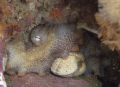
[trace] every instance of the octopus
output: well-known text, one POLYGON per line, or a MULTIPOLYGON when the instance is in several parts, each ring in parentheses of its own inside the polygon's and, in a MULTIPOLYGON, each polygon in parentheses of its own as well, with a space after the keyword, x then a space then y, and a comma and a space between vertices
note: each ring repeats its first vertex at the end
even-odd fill
POLYGON ((26 49, 26 44, 25 46, 23 34, 21 34, 15 37, 8 42, 7 49, 8 53, 7 58, 6 68, 5 73, 6 71, 9 75, 13 75, 17 74, 19 76, 24 76, 28 73, 36 73, 41 76, 43 76, 47 73, 45 72, 50 69, 52 65, 52 64, 56 58, 60 58, 67 59, 68 57, 69 52, 73 51, 77 51, 78 49, 77 50, 78 41, 79 37, 77 29, 71 24, 63 24, 59 25, 48 23, 44 23, 46 24, 39 25, 32 29, 29 38, 30 39, 29 41, 34 45, 28 49, 26 49))

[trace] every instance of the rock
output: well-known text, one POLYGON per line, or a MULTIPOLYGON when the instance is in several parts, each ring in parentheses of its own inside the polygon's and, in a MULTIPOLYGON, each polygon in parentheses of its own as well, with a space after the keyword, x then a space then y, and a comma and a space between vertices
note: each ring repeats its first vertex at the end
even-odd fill
POLYGON ((72 78, 67 78, 57 77, 53 75, 50 74, 43 77, 39 77, 39 76, 35 74, 30 74, 32 75, 27 75, 24 77, 18 78, 20 77, 14 76, 5 75, 7 82, 8 87, 102 87, 101 84, 96 78, 92 77, 81 77, 76 79, 72 78))

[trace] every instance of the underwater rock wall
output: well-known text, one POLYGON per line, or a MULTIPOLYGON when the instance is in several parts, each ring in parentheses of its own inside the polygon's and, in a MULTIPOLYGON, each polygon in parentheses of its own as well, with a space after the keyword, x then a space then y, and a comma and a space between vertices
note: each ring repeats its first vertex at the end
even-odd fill
MULTIPOLYGON (((95 54, 95 56, 101 55, 100 51, 99 53, 99 48, 100 42, 96 43, 95 43, 89 44, 89 42, 85 43, 83 40, 87 41, 86 36, 82 36, 82 31, 86 30, 93 33, 95 33, 97 37, 97 33, 99 38, 103 43, 104 43, 108 45, 112 50, 117 50, 119 54, 119 50, 120 48, 119 41, 119 37, 120 39, 119 32, 119 1, 117 0, 110 1, 106 0, 95 0, 0 0, 0 34, 1 40, 5 40, 5 43, 4 50, 1 51, 6 54, 6 44, 13 38, 22 33, 24 38, 24 43, 29 45, 29 39, 28 39, 30 32, 32 29, 40 24, 43 24, 49 22, 55 24, 65 24, 70 23, 79 28, 80 32, 79 37, 80 35, 80 42, 79 40, 81 50, 85 49, 84 53, 87 57, 90 54, 95 54), (99 10, 99 11, 94 18, 94 14, 99 10), (83 45, 87 45, 85 47, 81 46, 83 45), (100 26, 99 31, 98 30, 98 26, 99 28, 100 26), (99 24, 97 26, 96 22, 97 23, 99 24), (82 27, 84 30, 81 30, 82 27), (96 21, 95 19, 96 16, 96 21), (83 27, 80 26, 82 25, 83 27), (93 45, 93 44, 94 44, 94 48, 93 45)), ((28 85, 29 83, 29 85, 33 84, 28 82, 32 82, 31 79, 33 79, 37 85, 36 86, 40 85, 39 79, 40 81, 40 78, 43 83, 42 78, 32 75, 34 76, 27 75, 28 77, 19 78, 15 76, 15 80, 13 82, 12 77, 6 76, 6 78, 8 77, 7 82, 9 86, 15 86, 16 84, 19 86, 23 85, 24 83, 28 85), (29 80, 25 80, 29 77, 31 77, 32 78, 29 80), (20 83, 18 82, 21 81, 20 83)), ((113 72, 110 71, 112 71, 116 72, 116 76, 118 74, 119 62, 114 60, 116 57, 110 55, 113 55, 113 52, 106 51, 102 45, 102 47, 105 51, 102 50, 102 55, 103 59, 106 54, 107 54, 107 58, 113 59, 112 62, 113 62, 112 67, 106 69, 107 71, 112 73, 108 75, 113 75, 113 76, 109 76, 109 78, 117 77, 112 74, 113 72), (114 69, 112 68, 117 67, 114 69), (108 57, 108 56, 112 56, 110 57, 108 57)), ((63 82, 63 84, 59 86, 66 86, 70 87, 70 86, 67 82, 67 81, 73 83, 68 78, 64 85, 64 80, 58 79, 57 81, 61 83, 63 82)), ((88 86, 86 81, 86 83, 84 84, 76 84, 73 86, 88 86)), ((94 39, 89 37, 90 41, 94 39)), ((94 82, 90 82, 93 83, 95 82, 92 79, 89 79, 94 82)), ((114 80, 115 83, 118 83, 118 81, 114 80)), ((53 86, 55 84, 49 83, 53 86)), ((87 32, 83 32, 87 34, 89 33, 87 32)), ((54 83, 54 81, 50 79, 53 83, 54 83)), ((49 79, 42 77, 45 79, 49 79)), ((96 83, 94 86, 96 87, 96 83)), ((80 82, 82 82, 81 79, 80 82)), ((94 57, 97 58, 99 57, 94 57)))

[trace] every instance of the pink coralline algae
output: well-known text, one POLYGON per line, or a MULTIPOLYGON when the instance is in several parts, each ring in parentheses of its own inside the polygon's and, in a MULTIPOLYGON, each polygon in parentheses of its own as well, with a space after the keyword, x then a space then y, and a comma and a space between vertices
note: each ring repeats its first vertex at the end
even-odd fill
POLYGON ((8 82, 8 86, 17 87, 90 87, 88 83, 85 81, 81 79, 80 80, 76 80, 71 78, 67 78, 57 77, 52 75, 48 75, 44 77, 38 77, 38 76, 33 74, 31 75, 27 75, 24 77, 19 78, 16 76, 9 77, 14 81, 8 82))

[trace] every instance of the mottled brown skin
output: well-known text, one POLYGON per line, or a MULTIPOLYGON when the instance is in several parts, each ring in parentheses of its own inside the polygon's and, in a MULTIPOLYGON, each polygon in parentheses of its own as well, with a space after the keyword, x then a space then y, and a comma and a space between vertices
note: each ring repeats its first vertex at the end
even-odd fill
POLYGON ((55 37, 54 42, 55 42, 54 49, 56 50, 54 50, 56 54, 58 54, 57 58, 58 57, 64 58, 67 57, 69 52, 73 50, 71 49, 77 44, 78 44, 77 40, 78 42, 77 30, 78 29, 76 29, 71 25, 62 25, 59 27, 58 28, 55 33, 55 37))
MULTIPOLYGON (((76 28, 69 24, 57 25, 48 24, 43 27, 39 26, 38 26, 34 29, 32 31, 31 36, 31 40, 34 44, 39 45, 41 45, 45 43, 43 42, 47 43, 45 42, 48 36, 51 32, 49 31, 53 30, 54 32, 54 36, 53 43, 54 47, 53 45, 51 53, 54 54, 55 57, 60 57, 64 58, 67 57, 69 52, 71 51, 78 51, 78 48, 76 47, 78 43, 78 39, 79 39, 77 32, 78 33, 76 28), (38 41, 34 39, 35 37, 39 37, 41 39, 38 41), (72 49, 75 45, 75 49, 73 50, 72 49)), ((37 39, 39 38, 35 38, 37 39)))
POLYGON ((30 48, 26 50, 24 42, 22 35, 22 34, 14 38, 13 40, 9 42, 7 47, 8 51, 8 63, 9 69, 5 71, 7 72, 7 73, 12 75, 17 72, 18 74, 18 76, 23 76, 27 73, 29 73, 33 72, 37 73, 41 76, 45 75, 46 70, 48 70, 51 66, 55 58, 62 57, 62 58, 66 58, 67 57, 69 52, 73 50, 72 49, 77 43, 78 36, 77 35, 77 29, 76 29, 71 25, 64 25, 66 24, 60 25, 55 25, 51 26, 51 24, 46 25, 44 27, 38 26, 34 28, 31 32, 31 39, 32 42, 35 46, 30 48), (37 40, 32 38, 36 37, 36 36, 39 36, 39 38, 37 37, 37 40), (43 32, 45 34, 42 34, 43 32), (39 32, 34 32, 37 31, 39 32), (41 31, 42 33, 40 33, 41 31), (44 29, 41 29, 42 28, 44 29))

